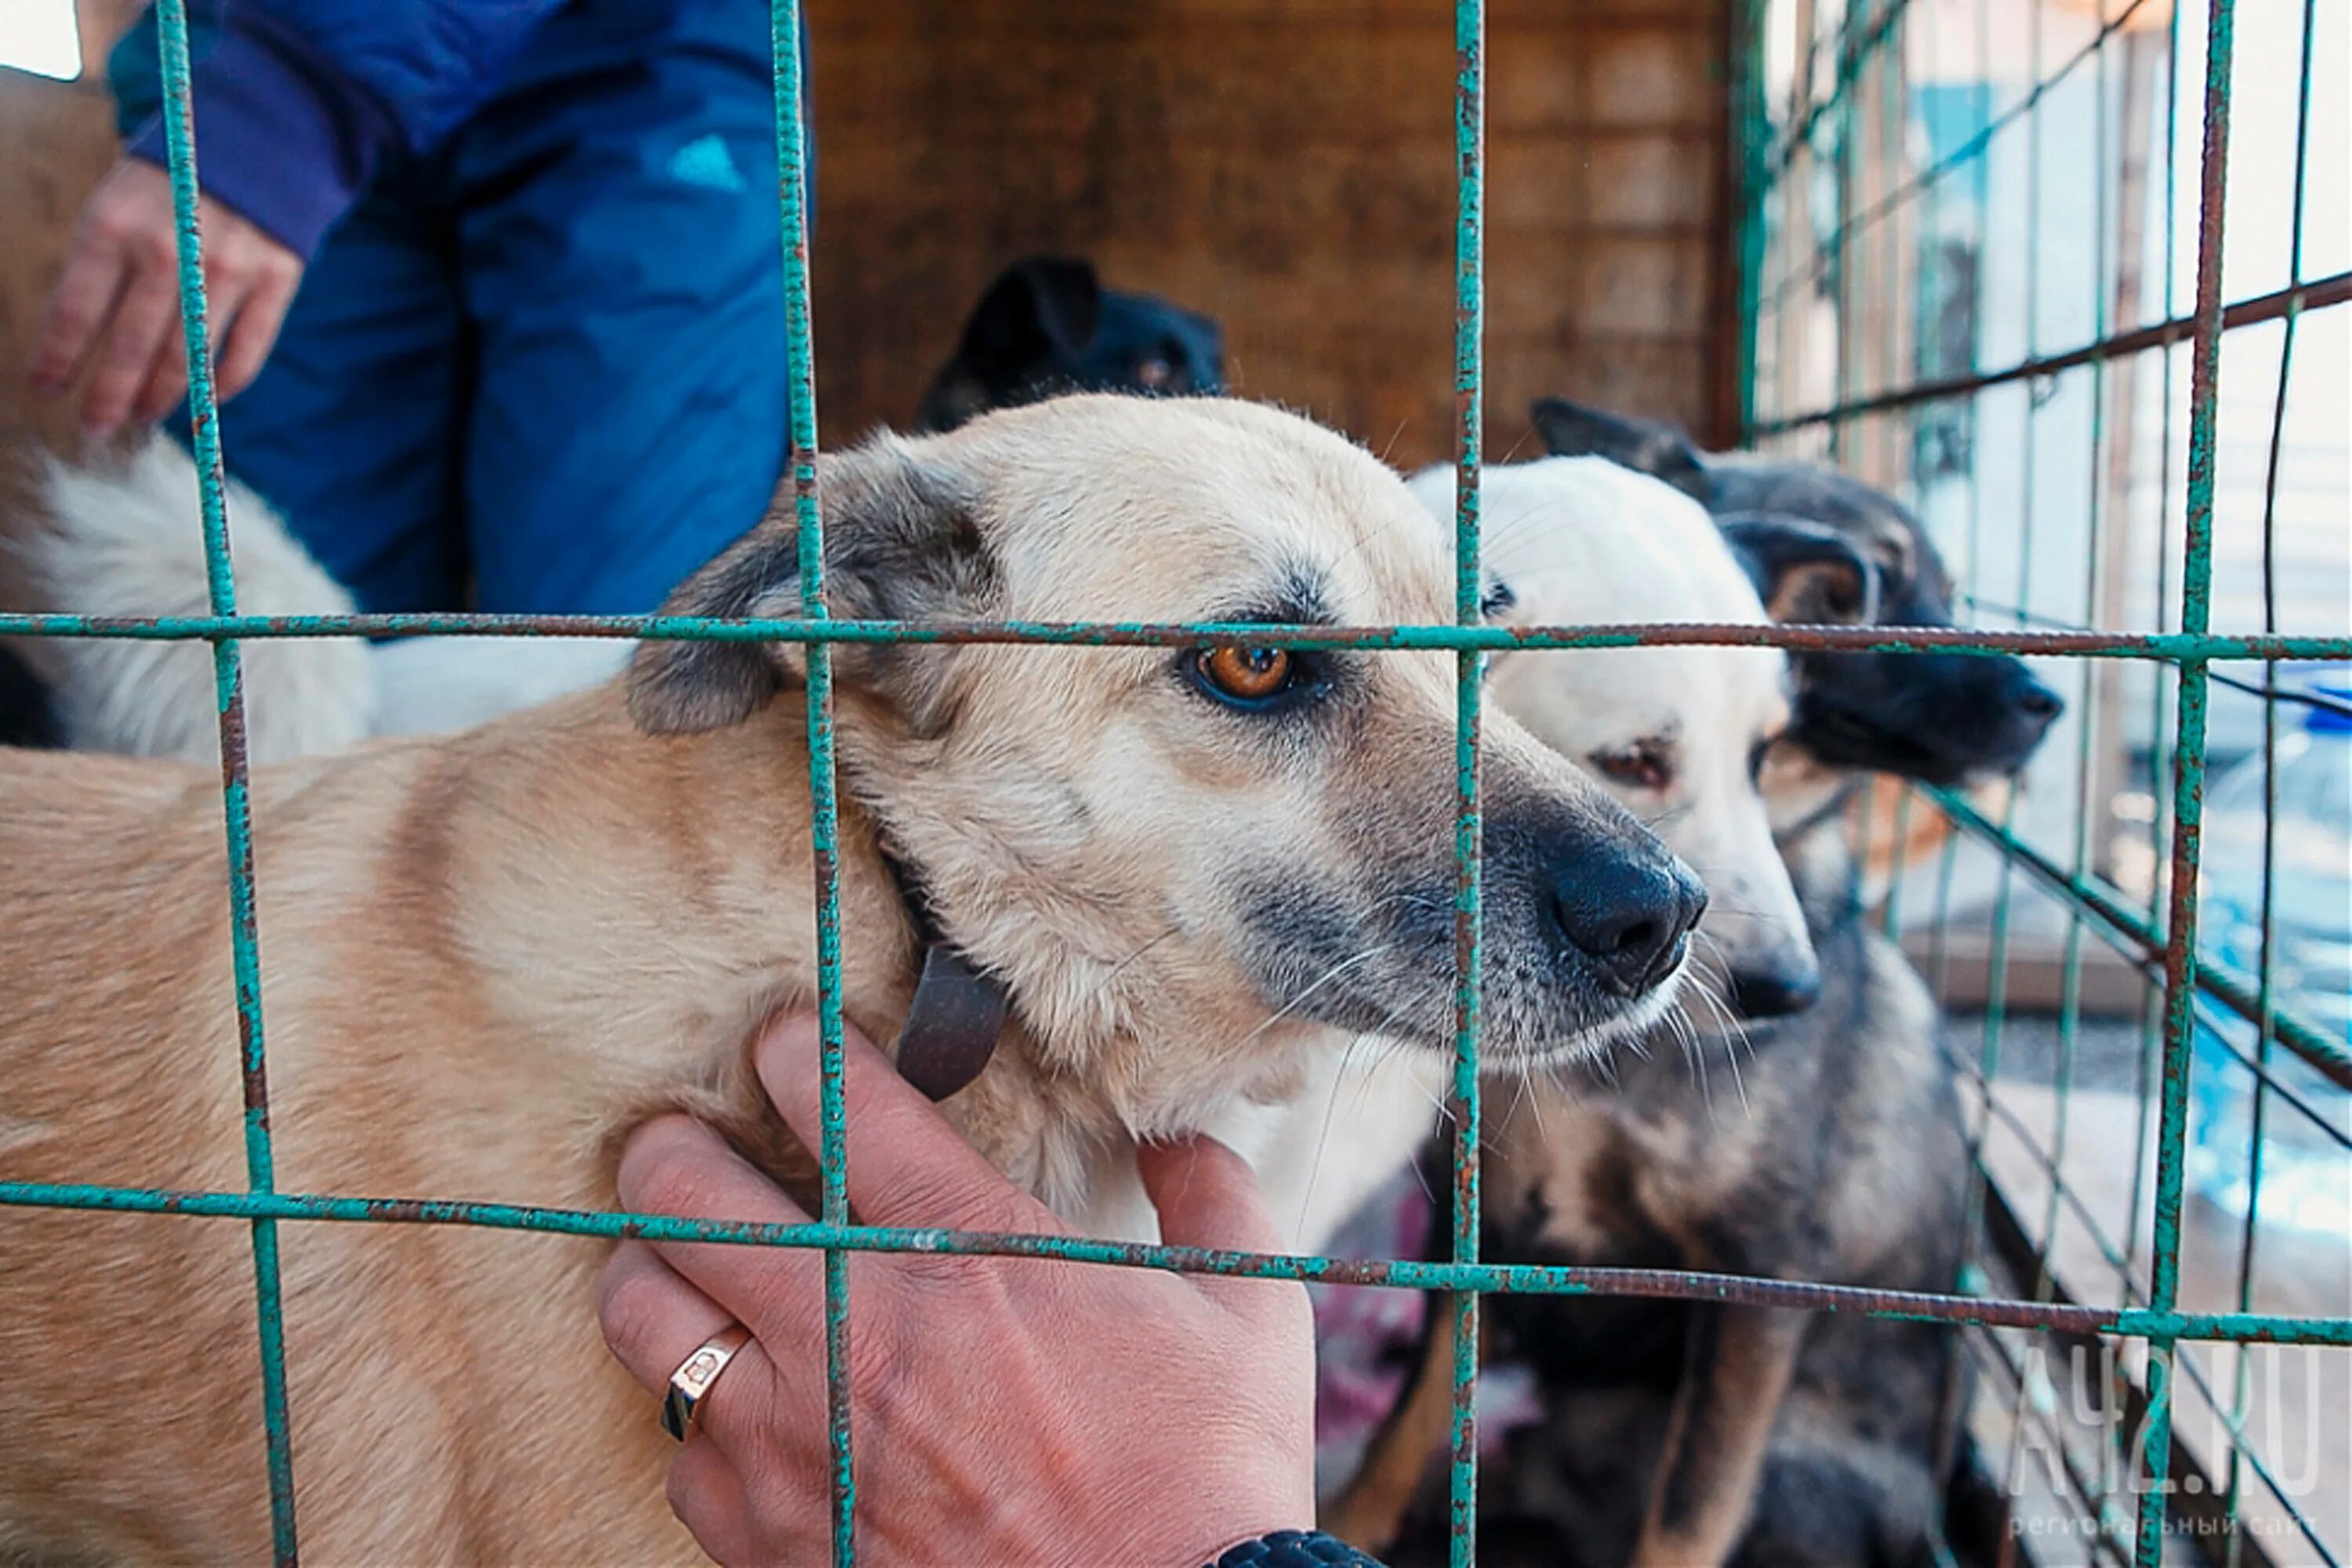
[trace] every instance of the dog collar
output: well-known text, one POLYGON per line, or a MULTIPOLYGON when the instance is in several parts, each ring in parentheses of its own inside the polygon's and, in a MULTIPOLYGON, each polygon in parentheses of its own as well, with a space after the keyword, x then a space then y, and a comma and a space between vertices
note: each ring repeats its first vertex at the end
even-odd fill
POLYGON ((934 1102, 946 1100, 970 1085, 988 1065, 1010 1010, 1008 995, 1000 982, 974 966, 946 941, 921 883, 903 860, 885 848, 878 850, 903 902, 924 953, 916 988, 894 1052, 898 1072, 934 1102))

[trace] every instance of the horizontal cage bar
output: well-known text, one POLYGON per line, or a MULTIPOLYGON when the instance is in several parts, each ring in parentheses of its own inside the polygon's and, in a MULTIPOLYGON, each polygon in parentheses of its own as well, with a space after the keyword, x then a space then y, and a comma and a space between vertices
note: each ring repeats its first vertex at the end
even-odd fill
POLYGON ((1501 1294, 1604 1294, 1735 1302, 1900 1319, 2023 1328, 2063 1328, 2078 1332, 2283 1344, 2352 1345, 2352 1319, 2095 1308, 1964 1296, 1892 1291, 1690 1271, 1348 1258, 1207 1249, 1070 1237, 829 1224, 763 1225, 636 1214, 444 1200, 190 1191, 0 1182, 0 1205, 218 1218, 269 1218, 352 1223, 448 1225, 539 1233, 846 1251, 993 1256, 1350 1285, 1501 1294))
POLYGON ((1771 647, 1798 652, 2015 654, 2184 663, 2220 660, 2315 662, 2352 658, 2352 636, 2151 633, 2021 629, 1687 623, 1535 626, 1425 624, 1316 627, 1253 622, 885 621, 694 617, 380 615, 138 618, 0 614, 0 636, 188 640, 436 636, 543 637, 836 644, 957 644, 1192 647, 1206 642, 1324 650, 1507 652, 1671 646, 1771 647))

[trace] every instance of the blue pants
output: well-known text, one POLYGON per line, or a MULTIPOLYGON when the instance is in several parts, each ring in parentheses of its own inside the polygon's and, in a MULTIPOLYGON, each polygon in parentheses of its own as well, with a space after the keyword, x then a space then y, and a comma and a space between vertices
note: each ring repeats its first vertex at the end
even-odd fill
MULTIPOLYGON (((787 378, 767 6, 736 0, 583 0, 549 21, 472 119, 428 157, 394 159, 319 249, 265 370, 220 416, 228 468, 284 511, 294 532, 368 611, 640 612, 760 518, 782 468, 786 439, 787 378)), ((124 121, 141 121, 157 100, 152 12, 110 62, 124 121)))

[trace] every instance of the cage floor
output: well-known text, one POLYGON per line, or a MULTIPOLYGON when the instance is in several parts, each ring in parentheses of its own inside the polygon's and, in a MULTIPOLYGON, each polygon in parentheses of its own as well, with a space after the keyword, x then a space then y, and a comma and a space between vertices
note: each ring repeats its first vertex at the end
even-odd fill
MULTIPOLYGON (((2071 1096, 2058 1165, 2070 1198, 2052 1208, 2050 1173, 2044 1158, 2057 1134, 2059 1098, 2044 1074, 2032 1073, 2032 1035, 2047 1021, 2011 1018, 2004 1027, 2004 1058, 2011 1030, 2019 1036, 2021 1073, 1997 1079, 1996 1105, 1985 1141, 1986 1167, 2036 1245, 2050 1229, 2050 1272, 2058 1289, 2077 1301, 2109 1306, 2147 1288, 2147 1261, 2144 1246, 2120 1268, 2111 1252, 2125 1237, 2148 1234, 2154 1159, 2153 1116, 2143 1133, 2137 1095, 2115 1079, 2114 1042, 2083 1051, 2078 1064, 2108 1063, 2071 1096), (2135 1184, 2135 1137, 2144 1178, 2135 1184)), ((2178 1435, 2214 1483, 2227 1485, 2231 1443, 2225 1413, 2235 1402, 2240 1354, 2246 1356, 2244 1445, 2277 1482, 2284 1499, 2249 1470, 2241 1473, 2242 1510, 2247 1531, 2282 1566, 2323 1561, 2293 1517, 2297 1512, 2336 1562, 2352 1556, 2352 1442, 2341 1417, 2352 1405, 2352 1352, 2306 1347, 2198 1345, 2182 1345, 2182 1359, 2200 1375, 2183 1379, 2175 1417, 2178 1435)), ((2254 1311, 2343 1317, 2352 1313, 2352 1239, 2266 1231, 2259 1235, 2251 1304, 2254 1311)), ((2180 1305, 2190 1311, 2234 1310, 2243 1233, 2242 1221, 2192 1194, 2184 1211, 2180 1305)), ((2049 1385, 2075 1415, 2114 1425, 2121 1416, 2065 1391, 2096 1385, 2077 1368, 2046 1367, 2049 1385)), ((2137 1382, 2144 1377, 2142 1347, 2135 1341, 2121 1346, 2121 1366, 2137 1382)), ((2045 1564, 2087 1559, 2053 1540, 2032 1555, 2045 1564)))

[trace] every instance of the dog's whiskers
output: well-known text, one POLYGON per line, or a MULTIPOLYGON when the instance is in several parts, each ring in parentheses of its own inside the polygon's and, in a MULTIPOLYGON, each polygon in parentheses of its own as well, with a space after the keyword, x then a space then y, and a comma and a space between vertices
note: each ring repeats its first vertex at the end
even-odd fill
POLYGON ((1322 1160, 1347 1078, 1349 1061, 1367 1037, 1359 1034, 1341 1051, 1339 1067, 1334 1077, 1306 1179, 1301 1189, 1298 1210, 1293 1229, 1293 1237, 1303 1237, 1319 1176, 1322 1160))
POLYGON ((1518 1074, 1516 1089, 1510 1103, 1496 1122, 1486 1130, 1489 1135, 1495 1135, 1506 1131, 1521 1108, 1528 1103, 1531 1081, 1530 1074, 1518 1074))
MULTIPOLYGON (((1341 1090, 1349 1077, 1349 1065, 1359 1047, 1370 1041, 1378 1051, 1360 1076, 1356 1091, 1357 1108, 1370 1092, 1381 1067, 1412 1044, 1385 1033, 1400 1011, 1393 1008, 1374 1029, 1355 1035, 1344 1048, 1302 1193, 1297 1230, 1303 1234, 1319 1177, 1323 1157, 1335 1119, 1341 1090)), ((1444 1106, 1432 1097, 1432 1107, 1442 1115, 1444 1106)), ((1413 1079, 1413 1085, 1428 1098, 1425 1088, 1413 1079)))
POLYGON ((1738 1059, 1736 1041, 1744 1041, 1744 1034, 1737 1020, 1712 994, 1702 993, 1702 998, 1726 1028, 1709 1030, 1721 1043, 1744 1113, 1752 1114, 1738 1059))
POLYGON ((1181 928, 1171 923, 1165 931, 1139 946, 1113 965, 1098 984, 1098 987, 1107 986, 1117 980, 1127 969, 1163 942, 1179 934, 1181 928))
POLYGON ((1696 1027, 1678 998, 1668 1013, 1668 1017, 1674 1022, 1687 1064, 1694 1071, 1709 1121, 1713 1122, 1714 1113, 1710 1079, 1707 1070, 1706 1056, 1696 1027))
POLYGON ((1346 972, 1393 950, 1400 943, 1389 942, 1375 945, 1338 963, 1291 997, 1265 1019, 1226 1047, 1223 1054, 1228 1055, 1239 1051, 1294 1012, 1318 991, 1346 972))
MULTIPOLYGON (((1755 1057, 1754 1046, 1742 1020, 1717 994, 1713 987, 1703 987, 1698 994, 1713 1014, 1718 1026, 1709 1031, 1721 1039, 1727 1058, 1738 1086, 1744 1110, 1748 1103, 1738 1061, 1738 1050, 1745 1046, 1752 1061, 1755 1057)), ((1719 946, 1703 933, 1694 933, 1719 952, 1719 946)), ((1723 965, 1725 992, 1728 991, 1728 965, 1723 965)), ((1695 947, 1693 955, 1695 960, 1704 959, 1695 947)))
MULTIPOLYGON (((1532 1089, 1532 1075, 1525 1075, 1522 1079, 1523 1085, 1522 1097, 1526 1099, 1536 1124, 1539 1139, 1549 1142, 1549 1132, 1543 1115, 1542 1094, 1532 1089)), ((1551 1069, 1546 1068, 1546 1077, 1549 1078, 1551 1069)))

